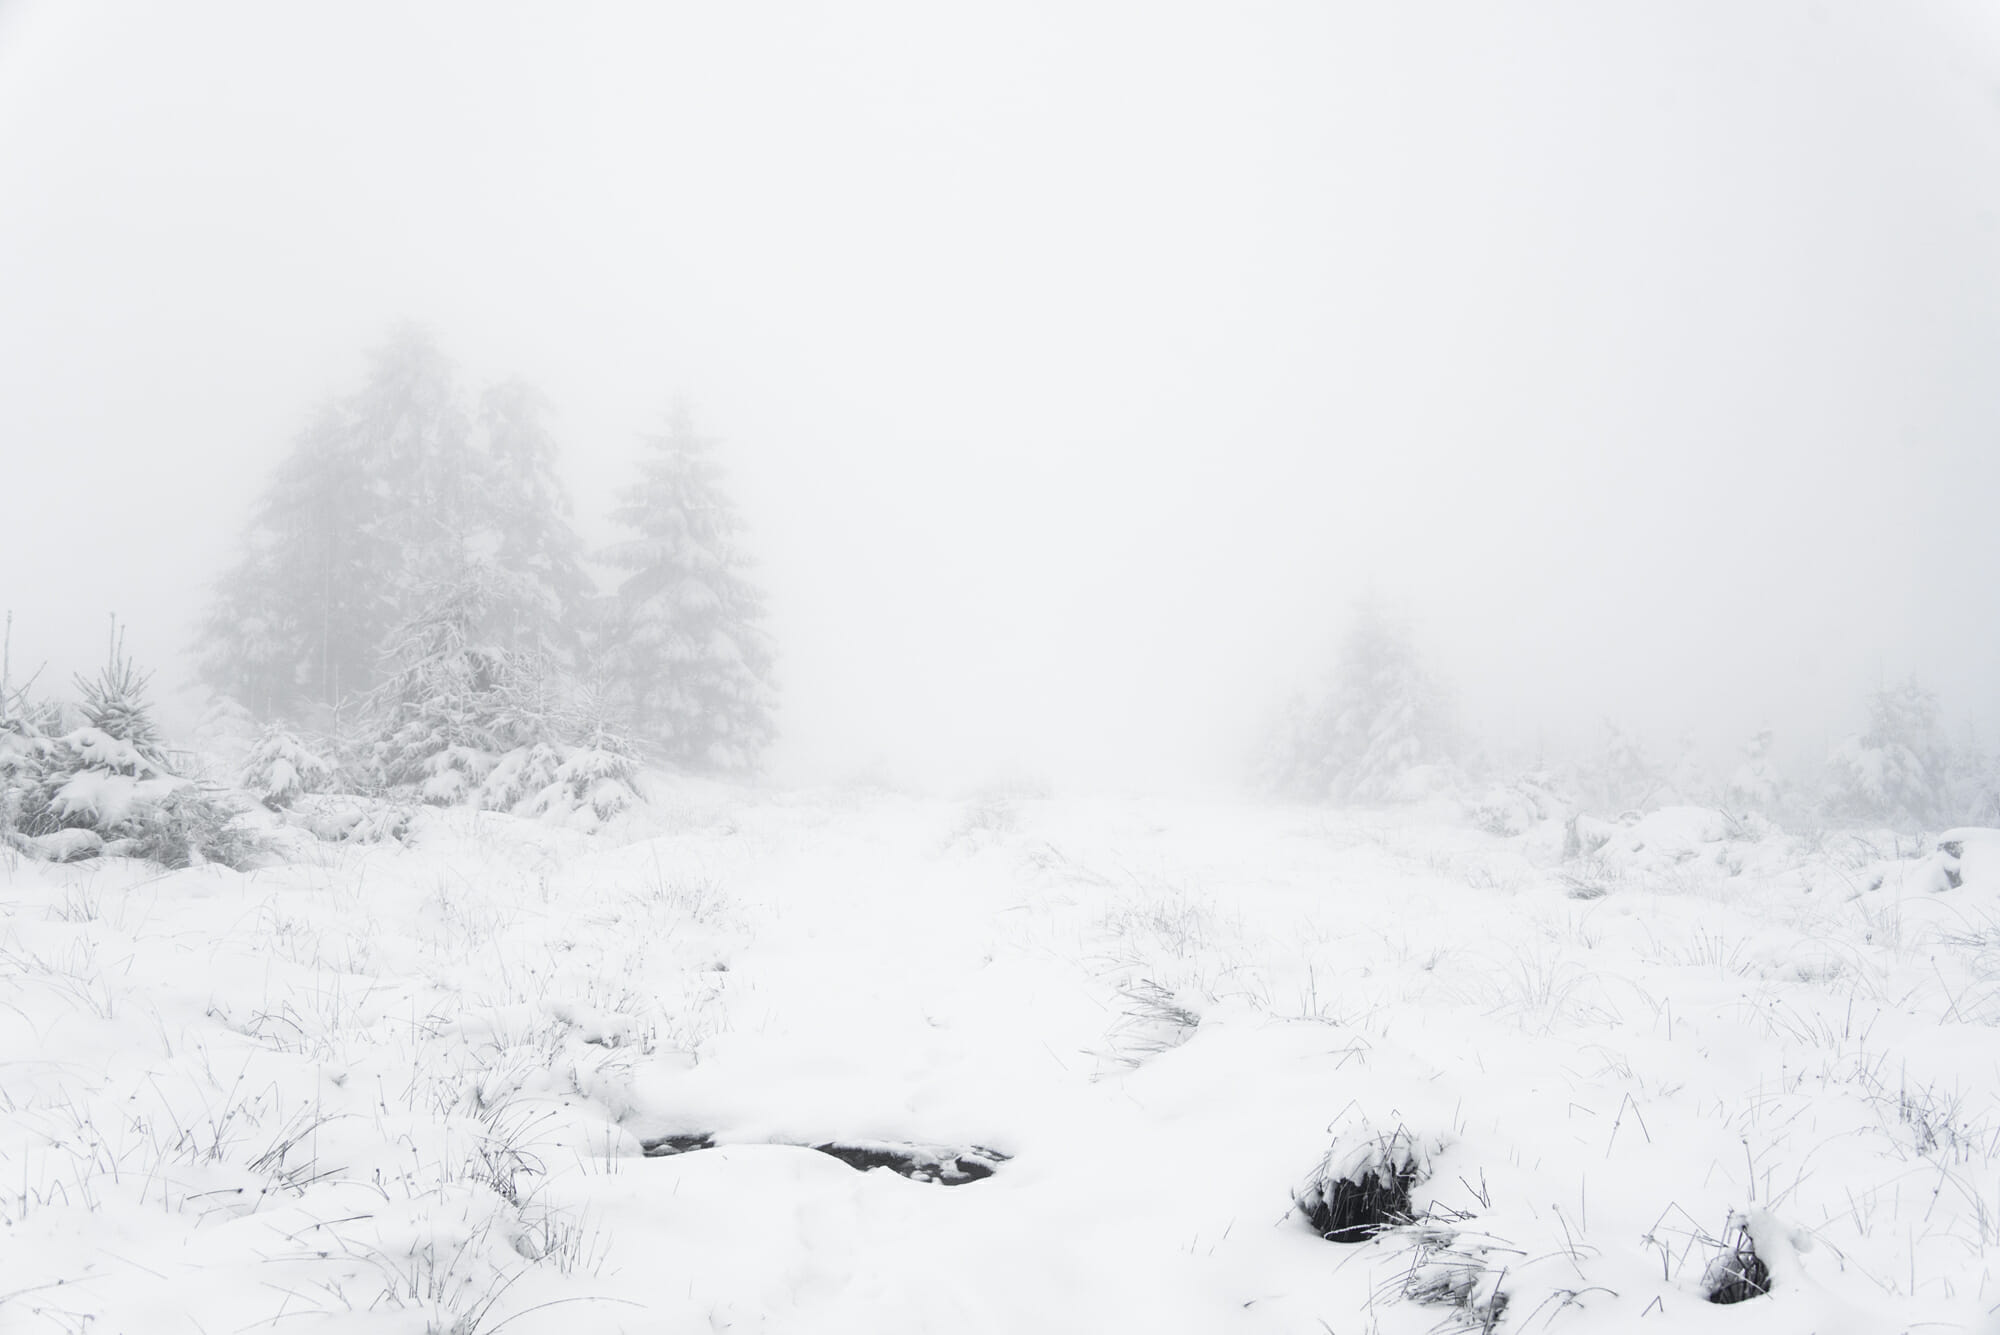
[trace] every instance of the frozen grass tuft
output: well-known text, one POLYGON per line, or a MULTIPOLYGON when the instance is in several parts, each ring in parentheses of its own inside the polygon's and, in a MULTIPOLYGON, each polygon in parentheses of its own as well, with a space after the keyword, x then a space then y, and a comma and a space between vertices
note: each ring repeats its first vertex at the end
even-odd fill
POLYGON ((1129 1068, 1136 1068, 1146 1061, 1186 1042, 1201 1023, 1200 1013, 1180 1001, 1176 992, 1148 978, 1142 978, 1118 988, 1125 1017, 1111 1030, 1110 1053, 1114 1060, 1129 1068))
POLYGON ((1363 1122, 1337 1135, 1324 1158, 1294 1197, 1296 1207, 1322 1239, 1346 1243, 1364 1242, 1382 1231, 1413 1223, 1412 1190, 1429 1176, 1431 1161, 1442 1146, 1440 1137, 1417 1137, 1401 1124, 1384 1133, 1363 1122))
POLYGON ((1703 1294, 1709 1303, 1721 1305, 1735 1304, 1768 1294, 1772 1283, 1769 1267, 1759 1256, 1747 1222, 1739 1217, 1734 1219, 1717 1256, 1710 1262, 1703 1279, 1703 1294))
POLYGON ((1520 1256, 1520 1250, 1456 1226, 1457 1221, 1429 1217, 1393 1231, 1411 1243, 1407 1268, 1377 1288, 1376 1301, 1404 1300, 1446 1309, 1446 1317, 1434 1331, 1473 1331, 1491 1335, 1507 1311, 1509 1299, 1501 1286, 1507 1275, 1506 1263, 1496 1264, 1496 1256, 1520 1256))

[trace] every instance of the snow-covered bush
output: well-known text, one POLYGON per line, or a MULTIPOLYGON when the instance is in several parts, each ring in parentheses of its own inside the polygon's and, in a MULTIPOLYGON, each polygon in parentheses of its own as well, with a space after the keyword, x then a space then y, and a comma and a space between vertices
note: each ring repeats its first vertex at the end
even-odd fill
POLYGON ((609 734, 600 734, 572 748, 556 772, 554 781, 538 795, 535 805, 536 814, 599 822, 606 821, 635 804, 639 799, 637 763, 629 745, 609 734))
POLYGON ((90 726, 107 736, 132 748, 145 761, 156 766, 164 765, 164 742, 153 719, 146 695, 151 674, 141 672, 123 651, 122 636, 115 634, 108 661, 94 680, 76 676, 76 684, 83 698, 81 708, 90 726))
POLYGON ((140 857, 176 867, 209 860, 241 867, 258 853, 257 841, 237 820, 241 812, 224 793, 170 772, 146 696, 147 675, 137 670, 114 638, 110 660, 95 679, 78 678, 84 723, 53 736, 43 733, 17 697, 0 726, 0 811, 9 843, 39 857, 66 861, 98 854, 140 857))
POLYGON ((1725 789, 1725 800, 1732 812, 1774 817, 1786 810, 1788 803, 1787 786, 1772 757, 1774 733, 1766 727, 1755 733, 1742 747, 1742 760, 1731 774, 1725 789))
POLYGON ((1916 828, 1948 821, 1946 781, 1951 757, 1938 729, 1938 705, 1935 695, 1913 679, 1875 691, 1868 701, 1869 721, 1866 730, 1842 740, 1826 762, 1823 809, 1834 819, 1916 828))
POLYGON ((1954 749, 1948 763, 1946 782, 1948 819, 1979 826, 2000 826, 2000 758, 1986 753, 1974 743, 1954 749))
POLYGON ((1638 737, 1611 719, 1604 719, 1604 739, 1597 755, 1581 775, 1584 798, 1597 810, 1612 812, 1641 810, 1658 801, 1666 790, 1666 776, 1653 760, 1638 737))
POLYGON ((165 794, 145 807, 132 822, 132 833, 122 841, 106 844, 106 851, 151 860, 171 869, 212 862, 239 869, 249 865, 263 852, 264 844, 239 818, 243 814, 227 792, 191 780, 177 779, 165 794))
POLYGON ((370 752, 370 770, 385 791, 405 793, 430 805, 462 805, 523 815, 605 819, 637 801, 636 764, 630 747, 604 727, 593 702, 548 652, 509 649, 491 640, 487 617, 495 585, 490 571, 472 565, 440 590, 424 614, 405 628, 396 669, 371 703, 377 731, 370 752))
POLYGON ((1548 821, 1566 818, 1574 809, 1574 801, 1561 791, 1554 776, 1541 770, 1519 775, 1508 781, 1492 783, 1475 793, 1466 804, 1466 815, 1472 825, 1489 833, 1502 836, 1521 835, 1548 821))
POLYGON ((1683 732, 1677 742, 1675 759, 1662 776, 1661 790, 1657 799, 1659 805, 1708 806, 1718 805, 1723 790, 1703 759, 1699 745, 1691 732, 1683 732))
POLYGON ((545 791, 558 782, 558 776, 564 762, 562 751, 551 742, 539 741, 529 745, 517 747, 498 758, 477 795, 476 805, 488 810, 527 813, 545 791))
POLYGON ((334 782, 336 767, 318 751, 282 725, 274 724, 264 730, 244 762, 241 781, 243 788, 272 810, 288 807, 301 795, 328 791, 334 782))
POLYGON ((535 718, 526 700, 532 694, 523 657, 485 640, 479 632, 494 595, 492 572, 471 564, 437 587, 425 609, 403 626, 393 651, 394 669, 370 702, 377 724, 371 766, 384 786, 410 790, 433 806, 474 802, 504 753, 543 740, 546 720, 535 718))
POLYGON ((1451 730, 1440 691, 1423 670, 1408 631, 1372 604, 1359 606, 1343 642, 1330 686, 1318 702, 1295 696, 1260 767, 1265 785, 1274 791, 1305 798, 1363 802, 1412 800, 1434 795, 1456 781, 1451 730))
POLYGON ((21 841, 22 810, 27 790, 38 781, 47 743, 28 698, 26 687, 14 687, 4 671, 0 669, 0 844, 16 845, 21 841))

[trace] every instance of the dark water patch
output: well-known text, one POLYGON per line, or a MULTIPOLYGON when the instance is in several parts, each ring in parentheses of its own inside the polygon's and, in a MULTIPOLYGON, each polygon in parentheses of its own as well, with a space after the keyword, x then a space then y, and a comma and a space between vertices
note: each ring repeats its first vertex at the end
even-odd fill
MULTIPOLYGON (((998 1166, 1011 1158, 1005 1153, 982 1146, 950 1147, 898 1142, 858 1141, 830 1141, 801 1146, 830 1156, 859 1171, 887 1169, 914 1181, 952 1186, 983 1180, 993 1175, 998 1166)), ((712 1133, 693 1133, 667 1136, 644 1141, 640 1145, 646 1157, 669 1157, 716 1147, 712 1133)))
POLYGON ((712 1135, 705 1133, 695 1133, 662 1137, 641 1142, 641 1147, 645 1157, 665 1157, 714 1147, 712 1135))
POLYGON ((861 1171, 886 1168, 914 1181, 961 1185, 990 1177, 1010 1156, 985 1147, 951 1148, 877 1142, 826 1142, 810 1147, 861 1171))

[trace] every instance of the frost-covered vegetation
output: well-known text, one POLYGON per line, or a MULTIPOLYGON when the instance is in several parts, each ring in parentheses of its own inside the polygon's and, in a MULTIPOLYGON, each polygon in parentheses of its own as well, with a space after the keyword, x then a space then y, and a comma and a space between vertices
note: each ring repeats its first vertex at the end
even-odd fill
POLYGON ((1744 743, 1733 767, 1710 767, 1691 738, 1682 737, 1671 761, 1659 761, 1636 733, 1605 719, 1595 752, 1523 766, 1486 758, 1452 721, 1446 689, 1427 672, 1409 629, 1377 605, 1363 602, 1352 612, 1334 669, 1316 693, 1295 695, 1265 742, 1256 777, 1266 792, 1292 799, 1334 804, 1436 801, 1459 806, 1474 822, 1516 832, 1558 810, 1635 818, 1645 812, 1673 806, 1708 807, 1793 828, 1863 827, 1914 834, 1961 825, 2000 824, 2000 759, 1969 739, 1955 747, 1946 740, 1936 696, 1914 678, 1875 689, 1861 704, 1867 726, 1840 739, 1817 772, 1790 776, 1778 765, 1773 731, 1762 728, 1744 743))
POLYGON ((321 840, 292 822, 269 829, 282 860, 251 870, 0 858, 0 1327, 21 1332, 287 1326, 390 1332, 943 1329, 1207 1331, 1708 1329, 1728 1301, 1758 1331, 1984 1329, 2000 1242, 2000 1092, 1990 1059, 1999 1016, 2000 834, 1962 831, 1943 841, 1780 829, 1685 807, 1626 822, 1555 813, 1515 834, 1480 830, 1419 807, 1364 809, 755 790, 660 776, 650 809, 594 834, 466 807, 407 806, 396 841, 321 840))
MULTIPOLYGON (((752 787, 688 774, 737 767, 769 737, 762 658, 688 655, 629 630, 648 652, 587 680, 558 620, 514 636, 519 582, 491 562, 465 561, 393 628, 365 693, 261 723, 229 696, 210 705, 192 751, 170 743, 123 641, 62 700, 0 668, 0 1219, 9 1265, 0 1318, 7 1330, 144 1329, 165 1310, 204 1330, 309 1322, 364 1331, 939 1330, 972 1313, 1002 1329, 1509 1331, 1694 1328, 1716 1307, 1752 1304, 1758 1330, 1982 1328, 1999 1240, 2000 849, 1988 758, 1943 740, 1937 701, 1914 682, 1875 692, 1818 774, 1786 774, 1760 731, 1724 777, 1607 724, 1593 754, 1511 771, 1479 756, 1402 626, 1378 610, 1356 618, 1323 696, 1296 705, 1262 775, 1287 800, 1227 805, 1068 799, 1022 783, 963 800, 752 787), (674 699, 643 705, 614 684, 636 670, 674 699), (617 721, 708 719, 643 732, 654 770, 617 721)), ((699 566, 669 525, 628 548, 617 617, 706 635, 720 605, 685 593, 699 566)), ((748 586, 721 599, 756 620, 748 586)))
MULTIPOLYGON (((1609 725, 1593 755, 1512 771, 1478 756, 1404 630, 1379 612, 1357 620, 1323 700, 1301 704, 1265 773, 1287 800, 1208 803, 1071 798, 1019 782, 959 801, 699 778, 675 735, 725 749, 739 723, 650 732, 652 770, 614 720, 635 718, 547 629, 518 638, 493 629, 517 586, 491 564, 468 562, 391 630, 369 690, 336 709, 259 722, 228 697, 208 708, 193 751, 170 743, 122 641, 61 701, 0 667, 0 941, 0 1327, 33 1331, 150 1329, 161 1311, 208 1330, 309 1323, 363 1331, 936 1330, 976 1317, 998 1329, 1508 1331, 1692 1328, 1746 1303, 1759 1330, 1983 1328, 2000 1240, 2000 829, 1980 828, 1991 762, 1941 740, 1937 703, 1914 682, 1876 693, 1819 775, 1786 775, 1761 731, 1719 779, 1685 746, 1668 763, 1609 725)), ((757 674, 664 653, 645 670, 660 684, 692 661, 676 710, 747 709, 757 674)), ((675 623, 670 540, 643 546, 624 615, 675 623)))
POLYGON ((191 738, 169 739, 116 625, 103 667, 61 697, 0 667, 0 1328, 55 1332, 294 1325, 432 1335, 585 1330, 1569 1330, 1694 1328, 1721 1306, 1752 1304, 1758 1330, 1984 1328, 2000 1222, 2000 766, 1970 741, 1949 743, 1939 701, 1914 679, 1872 692, 1822 765, 1786 768, 1770 729, 1713 767, 1690 737, 1663 748, 1609 720, 1579 753, 1503 762, 1460 724, 1408 625, 1377 604, 1354 613, 1325 679, 1291 703, 1260 761, 1261 796, 1213 804, 1062 797, 1037 780, 988 787, 967 800, 752 784, 775 731, 772 646, 719 466, 684 412, 653 439, 617 510, 605 593, 569 521, 543 402, 519 381, 460 404, 449 365, 417 334, 385 348, 366 387, 321 414, 274 480, 202 639, 209 699, 191 738))
POLYGON ((239 797, 184 772, 171 760, 153 718, 147 694, 149 680, 123 652, 122 637, 114 630, 106 663, 94 677, 75 680, 79 701, 63 706, 33 699, 28 685, 11 683, 11 621, 5 667, 0 669, 0 843, 36 857, 66 862, 104 854, 143 858, 174 868, 210 861, 240 867, 256 856, 257 840, 242 824, 239 797))
POLYGON ((405 328, 376 353, 365 385, 325 405, 298 438, 266 487, 236 563, 222 578, 199 641, 204 681, 264 723, 326 735, 343 760, 271 737, 253 785, 277 803, 343 775, 349 787, 401 790, 429 803, 608 815, 633 803, 637 753, 685 771, 752 771, 771 739, 771 652, 719 467, 681 410, 668 433, 650 439, 643 467, 614 517, 635 535, 603 554, 624 575, 614 594, 603 594, 572 520, 548 403, 524 380, 506 380, 467 402, 452 364, 422 332, 405 328))

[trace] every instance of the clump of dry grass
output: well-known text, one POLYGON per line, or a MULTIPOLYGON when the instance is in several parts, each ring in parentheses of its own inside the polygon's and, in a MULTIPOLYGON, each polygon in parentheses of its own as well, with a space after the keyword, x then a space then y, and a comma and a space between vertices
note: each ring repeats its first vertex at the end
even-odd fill
POLYGON ((1294 1196, 1296 1207, 1322 1239, 1346 1243, 1362 1242, 1387 1229, 1411 1224, 1415 1219, 1411 1191, 1428 1177, 1432 1158, 1442 1145, 1437 1137, 1418 1137, 1401 1124, 1385 1134, 1364 1123, 1338 1134, 1325 1157, 1294 1196))
POLYGON ((1709 1265, 1703 1279, 1703 1289, 1706 1300, 1714 1304, 1733 1304, 1768 1294, 1772 1278, 1767 1264, 1758 1256, 1755 1244, 1746 1222, 1738 1218, 1733 1220, 1729 1237, 1722 1244, 1722 1251, 1709 1265))
POLYGON ((1395 1231, 1411 1240, 1408 1269, 1383 1284, 1376 1292, 1378 1300, 1401 1299, 1448 1310, 1439 1330, 1477 1331, 1487 1335, 1496 1329, 1507 1309, 1510 1297, 1500 1288, 1508 1270, 1493 1263, 1493 1253, 1519 1255, 1518 1250, 1455 1226, 1467 1217, 1434 1211, 1415 1223, 1395 1231))

